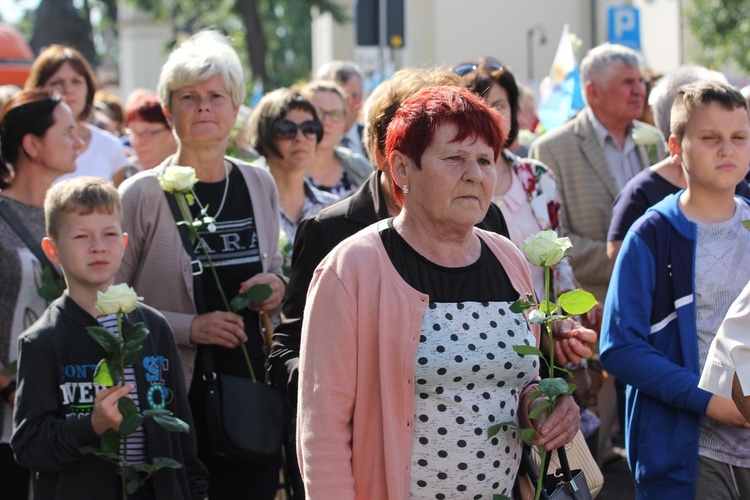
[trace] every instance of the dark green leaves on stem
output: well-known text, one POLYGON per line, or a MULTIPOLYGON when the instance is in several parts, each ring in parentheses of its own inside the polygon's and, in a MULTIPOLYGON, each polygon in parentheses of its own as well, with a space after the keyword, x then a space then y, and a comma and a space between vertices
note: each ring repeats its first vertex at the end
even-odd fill
POLYGON ((64 279, 62 276, 55 277, 50 266, 45 266, 42 271, 41 278, 42 285, 40 287, 37 291, 39 296, 48 302, 52 302, 61 296, 66 287, 64 279))
POLYGON ((165 429, 171 432, 178 432, 188 434, 189 432, 189 426, 185 422, 178 418, 168 415, 154 415, 153 417, 155 422, 165 429))
POLYGON ((532 294, 528 293, 526 295, 526 300, 520 299, 513 303, 509 308, 511 312, 516 313, 523 313, 528 309, 532 307, 537 305, 534 299, 532 294))
POLYGON ((230 305, 233 311, 238 311, 247 307, 252 302, 262 302, 272 295, 271 287, 266 284, 259 284, 252 287, 244 293, 236 296, 231 300, 230 305))

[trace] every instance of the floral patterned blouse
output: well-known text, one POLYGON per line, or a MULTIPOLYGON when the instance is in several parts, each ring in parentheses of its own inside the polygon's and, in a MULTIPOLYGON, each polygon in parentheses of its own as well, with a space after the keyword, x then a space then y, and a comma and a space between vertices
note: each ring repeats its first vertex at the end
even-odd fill
MULTIPOLYGON (((561 204, 554 175, 551 170, 542 163, 528 158, 521 158, 504 148, 502 155, 511 164, 513 171, 511 186, 504 195, 494 196, 493 200, 501 209, 508 225, 511 240, 522 250, 524 238, 543 230, 553 230, 560 234, 562 233, 559 215, 561 204)), ((554 279, 554 289, 556 293, 577 288, 569 261, 565 259, 555 268, 554 279)), ((542 268, 532 267, 532 276, 538 298, 544 296, 543 273, 542 268)))

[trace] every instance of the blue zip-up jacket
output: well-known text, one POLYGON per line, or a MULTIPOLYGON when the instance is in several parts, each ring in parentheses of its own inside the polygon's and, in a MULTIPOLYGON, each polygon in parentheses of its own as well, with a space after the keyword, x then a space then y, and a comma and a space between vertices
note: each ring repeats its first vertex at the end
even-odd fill
POLYGON ((602 364, 614 377, 626 383, 626 441, 629 466, 635 478, 638 499, 694 498, 698 465, 700 421, 705 414, 712 394, 698 387, 700 371, 694 296, 694 278, 697 225, 683 215, 677 204, 681 191, 659 202, 634 224, 626 236, 616 262, 605 303, 600 349, 602 364))

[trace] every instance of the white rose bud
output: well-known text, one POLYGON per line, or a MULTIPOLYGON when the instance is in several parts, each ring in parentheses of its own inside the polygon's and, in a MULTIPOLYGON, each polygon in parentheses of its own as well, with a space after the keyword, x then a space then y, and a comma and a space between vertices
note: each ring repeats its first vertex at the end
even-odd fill
POLYGON ((134 310, 138 301, 142 301, 143 297, 137 296, 135 290, 123 282, 122 284, 114 285, 109 286, 106 292, 98 291, 95 308, 104 315, 116 314, 120 312, 124 313, 128 313, 134 310))
POLYGON ((529 313, 529 317, 528 319, 529 323, 536 324, 540 324, 538 325, 544 324, 546 318, 546 314, 542 311, 537 308, 529 313))
POLYGON ((158 176, 160 186, 165 191, 172 194, 176 194, 180 193, 184 194, 189 192, 198 180, 195 171, 193 167, 179 166, 167 166, 158 176))
POLYGON ((651 128, 643 127, 638 127, 633 130, 632 135, 633 140, 636 145, 641 146, 649 146, 658 144, 658 143, 663 140, 659 132, 651 128))
POLYGON ((568 248, 573 247, 568 237, 558 238, 556 231, 549 231, 542 231, 536 234, 531 235, 524 240, 523 251, 528 261, 535 266, 546 267, 550 267, 559 264, 568 248))

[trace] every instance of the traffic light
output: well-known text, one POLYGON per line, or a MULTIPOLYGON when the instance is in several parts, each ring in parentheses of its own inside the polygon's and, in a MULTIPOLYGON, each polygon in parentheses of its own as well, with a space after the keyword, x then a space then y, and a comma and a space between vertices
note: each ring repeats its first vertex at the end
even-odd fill
MULTIPOLYGON (((358 0, 356 9, 357 45, 364 46, 375 46, 379 45, 379 40, 380 0, 358 0)), ((396 48, 404 47, 404 0, 385 0, 386 6, 386 44, 391 47, 396 48)))

